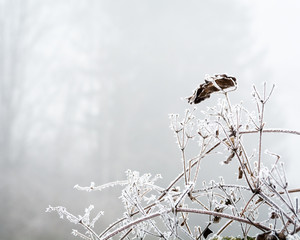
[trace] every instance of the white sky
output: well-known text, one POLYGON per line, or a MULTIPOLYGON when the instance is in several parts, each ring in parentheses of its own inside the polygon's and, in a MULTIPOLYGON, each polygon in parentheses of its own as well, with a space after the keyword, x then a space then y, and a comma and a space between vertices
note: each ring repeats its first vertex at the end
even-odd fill
MULTIPOLYGON (((272 75, 267 81, 276 84, 276 90, 272 99, 278 106, 278 117, 281 118, 284 116, 284 128, 288 128, 300 131, 300 125, 299 121, 300 115, 299 100, 300 80, 298 72, 300 68, 300 30, 299 26, 300 22, 300 1, 279 1, 256 1, 246 2, 251 8, 251 12, 252 34, 256 42, 254 52, 265 51, 264 65, 272 75)), ((288 167, 288 175, 290 175, 291 185, 298 185, 294 180, 299 179, 299 174, 300 164, 298 150, 300 142, 299 135, 295 137, 289 137, 286 144, 290 145, 287 150, 291 153, 293 165, 288 167)))

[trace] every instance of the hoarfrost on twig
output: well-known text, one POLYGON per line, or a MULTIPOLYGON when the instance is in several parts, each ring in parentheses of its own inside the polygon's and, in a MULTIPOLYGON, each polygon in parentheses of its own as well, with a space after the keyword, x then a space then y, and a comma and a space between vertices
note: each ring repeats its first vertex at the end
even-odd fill
POLYGON ((256 237, 264 240, 274 236, 280 240, 289 239, 296 240, 300 239, 296 233, 300 231, 300 225, 298 199, 294 200, 290 195, 296 192, 300 192, 300 188, 290 190, 283 163, 279 155, 267 150, 263 156, 263 134, 269 134, 284 133, 300 135, 298 131, 279 129, 267 129, 264 120, 264 113, 266 104, 269 100, 274 88, 267 92, 265 83, 261 94, 255 86, 253 95, 256 106, 257 112, 255 113, 245 108, 242 103, 232 104, 229 97, 230 92, 237 89, 237 79, 224 73, 205 77, 205 82, 200 85, 188 99, 188 103, 199 104, 216 92, 222 96, 214 107, 201 107, 201 111, 204 117, 198 120, 195 116, 196 108, 186 110, 182 118, 177 114, 170 114, 171 129, 174 133, 181 157, 181 173, 164 188, 156 184, 162 175, 141 174, 136 171, 126 170, 126 180, 112 182, 98 186, 93 182, 87 187, 76 185, 75 189, 89 192, 94 191, 101 191, 109 187, 122 186, 120 198, 124 206, 123 217, 117 220, 100 233, 96 233, 93 229, 96 221, 104 214, 101 210, 91 221, 89 216, 94 208, 93 204, 86 208, 83 216, 76 216, 68 212, 65 207, 48 207, 45 212, 57 212, 60 218, 66 218, 74 224, 80 224, 86 231, 85 235, 74 229, 72 234, 86 240, 108 240, 115 236, 125 239, 139 238, 144 239, 148 236, 152 238, 175 239, 197 239, 205 238, 214 230, 213 225, 220 228, 215 233, 217 237, 234 222, 239 222, 243 236, 247 236, 251 227, 264 232, 256 237), (210 169, 201 169, 202 163, 208 156, 220 152, 224 155, 223 164, 232 165, 232 173, 238 176, 237 183, 228 183, 224 177, 219 177, 219 181, 207 179, 202 182, 202 187, 197 189, 202 171, 214 172, 210 169), (205 226, 194 225, 190 220, 191 213, 206 216, 208 222, 205 226), (251 134, 257 136, 257 150, 247 149, 247 137, 251 134), (193 144, 199 149, 196 155, 190 156, 188 147, 193 144), (223 218, 227 220, 222 226, 218 225, 223 218))

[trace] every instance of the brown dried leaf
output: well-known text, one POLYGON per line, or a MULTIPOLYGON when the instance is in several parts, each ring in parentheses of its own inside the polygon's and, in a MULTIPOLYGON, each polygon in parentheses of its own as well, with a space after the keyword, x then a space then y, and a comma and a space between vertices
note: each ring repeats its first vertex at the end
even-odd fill
POLYGON ((225 204, 225 205, 229 206, 227 205, 232 205, 232 203, 231 199, 227 198, 226 197, 225 204))
POLYGON ((261 203, 259 202, 263 201, 263 199, 259 197, 259 199, 254 203, 256 204, 261 203))
POLYGON ((279 216, 276 212, 273 211, 271 214, 270 218, 272 219, 276 219, 280 217, 279 216))
POLYGON ((234 157, 235 156, 235 152, 233 150, 231 153, 225 161, 222 162, 225 164, 229 164, 234 157))
POLYGON ((282 236, 277 233, 274 231, 269 231, 267 232, 266 232, 259 234, 256 236, 256 240, 279 240, 277 239, 281 240, 286 239, 285 236, 282 236))
POLYGON ((238 170, 239 174, 238 175, 238 179, 242 179, 243 175, 243 172, 241 166, 239 166, 238 170))
POLYGON ((207 238, 209 234, 213 233, 213 232, 209 227, 208 225, 203 231, 202 233, 205 239, 207 238))
POLYGON ((187 98, 189 103, 192 104, 197 104, 206 99, 209 98, 212 93, 221 91, 228 88, 237 86, 236 85, 236 78, 231 76, 227 76, 226 74, 217 74, 209 78, 211 80, 205 80, 205 83, 201 84, 194 92, 193 95, 187 98))
MULTIPOLYGON (((215 207, 214 211, 217 212, 222 213, 224 211, 225 207, 217 207, 219 206, 215 207)), ((221 219, 222 218, 218 216, 214 216, 213 221, 213 223, 219 223, 221 219)))

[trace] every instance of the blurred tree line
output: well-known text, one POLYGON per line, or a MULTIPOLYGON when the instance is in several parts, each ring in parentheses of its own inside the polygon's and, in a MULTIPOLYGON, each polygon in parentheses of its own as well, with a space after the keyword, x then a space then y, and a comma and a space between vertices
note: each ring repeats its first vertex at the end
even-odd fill
POLYGON ((249 21, 245 7, 233 1, 218 4, 201 2, 185 3, 178 1, 131 1, 127 2, 48 0, 43 1, 29 0, 0 0, 0 193, 0 239, 49 239, 68 238, 69 226, 66 222, 63 228, 57 218, 43 213, 48 204, 68 206, 80 215, 89 203, 104 210, 109 205, 117 206, 115 212, 106 211, 100 227, 104 227, 119 216, 117 201, 118 193, 107 189, 106 198, 98 199, 96 194, 78 193, 71 188, 76 184, 87 185, 93 180, 98 184, 123 178, 127 168, 144 172, 161 173, 166 179, 166 184, 177 172, 173 166, 180 165, 179 156, 172 133, 168 128, 169 124, 168 113, 182 112, 188 105, 179 99, 188 95, 202 80, 205 73, 227 72, 239 77, 253 78, 261 73, 260 60, 243 57, 251 47, 248 31, 249 21), (257 73, 252 73, 247 66, 250 61, 257 73))

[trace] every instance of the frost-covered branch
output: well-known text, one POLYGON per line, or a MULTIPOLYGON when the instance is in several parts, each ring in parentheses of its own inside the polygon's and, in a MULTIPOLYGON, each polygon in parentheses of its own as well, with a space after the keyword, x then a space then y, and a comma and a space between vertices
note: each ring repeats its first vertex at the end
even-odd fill
POLYGON ((200 85, 188 99, 191 104, 206 104, 202 102, 216 94, 222 97, 214 107, 209 107, 201 111, 203 117, 196 118, 197 109, 186 110, 182 120, 178 114, 170 114, 171 128, 174 133, 180 153, 182 165, 178 175, 166 187, 162 187, 158 182, 160 175, 142 174, 130 170, 126 171, 126 179, 105 184, 98 186, 93 182, 87 187, 76 185, 75 189, 89 192, 94 191, 102 191, 109 187, 118 186, 122 188, 120 199, 124 207, 123 217, 111 224, 100 233, 94 229, 94 224, 104 212, 100 212, 90 221, 90 213, 94 206, 87 208, 84 215, 77 217, 69 212, 63 207, 47 207, 47 212, 57 212, 61 218, 66 218, 74 224, 80 224, 87 232, 83 234, 74 229, 71 234, 86 240, 107 240, 117 236, 121 239, 129 239, 133 238, 144 239, 148 236, 152 238, 175 239, 196 239, 207 238, 214 231, 213 224, 218 230, 214 233, 218 235, 231 228, 233 222, 239 223, 244 239, 248 235, 251 227, 264 233, 257 235, 257 239, 269 239, 273 236, 281 240, 300 231, 300 222, 298 200, 293 198, 291 194, 300 192, 300 188, 288 189, 288 177, 285 172, 281 157, 277 154, 266 150, 264 155, 263 143, 264 134, 289 134, 300 135, 300 131, 267 128, 264 119, 266 105, 275 87, 273 86, 268 94, 265 83, 261 94, 255 86, 253 95, 256 104, 257 112, 253 113, 243 107, 241 103, 233 105, 230 99, 230 92, 237 89, 237 79, 222 73, 211 76, 206 76, 205 82, 200 85), (213 174, 212 170, 202 168, 202 164, 208 157, 220 152, 224 156, 220 168, 224 165, 235 164, 231 172, 237 176, 237 182, 228 182, 226 178, 221 177, 218 182, 208 179, 204 181, 200 180, 201 173, 208 170, 213 174), (247 137, 250 133, 257 137, 258 152, 248 148, 247 137), (192 215, 201 215, 207 218, 207 223, 203 225, 203 220, 194 222, 190 220, 192 215), (195 156, 190 156, 188 147, 194 144, 199 150, 195 156), (267 162, 270 157, 273 163, 269 168, 267 162), (222 219, 227 219, 222 226, 218 225, 222 219))

